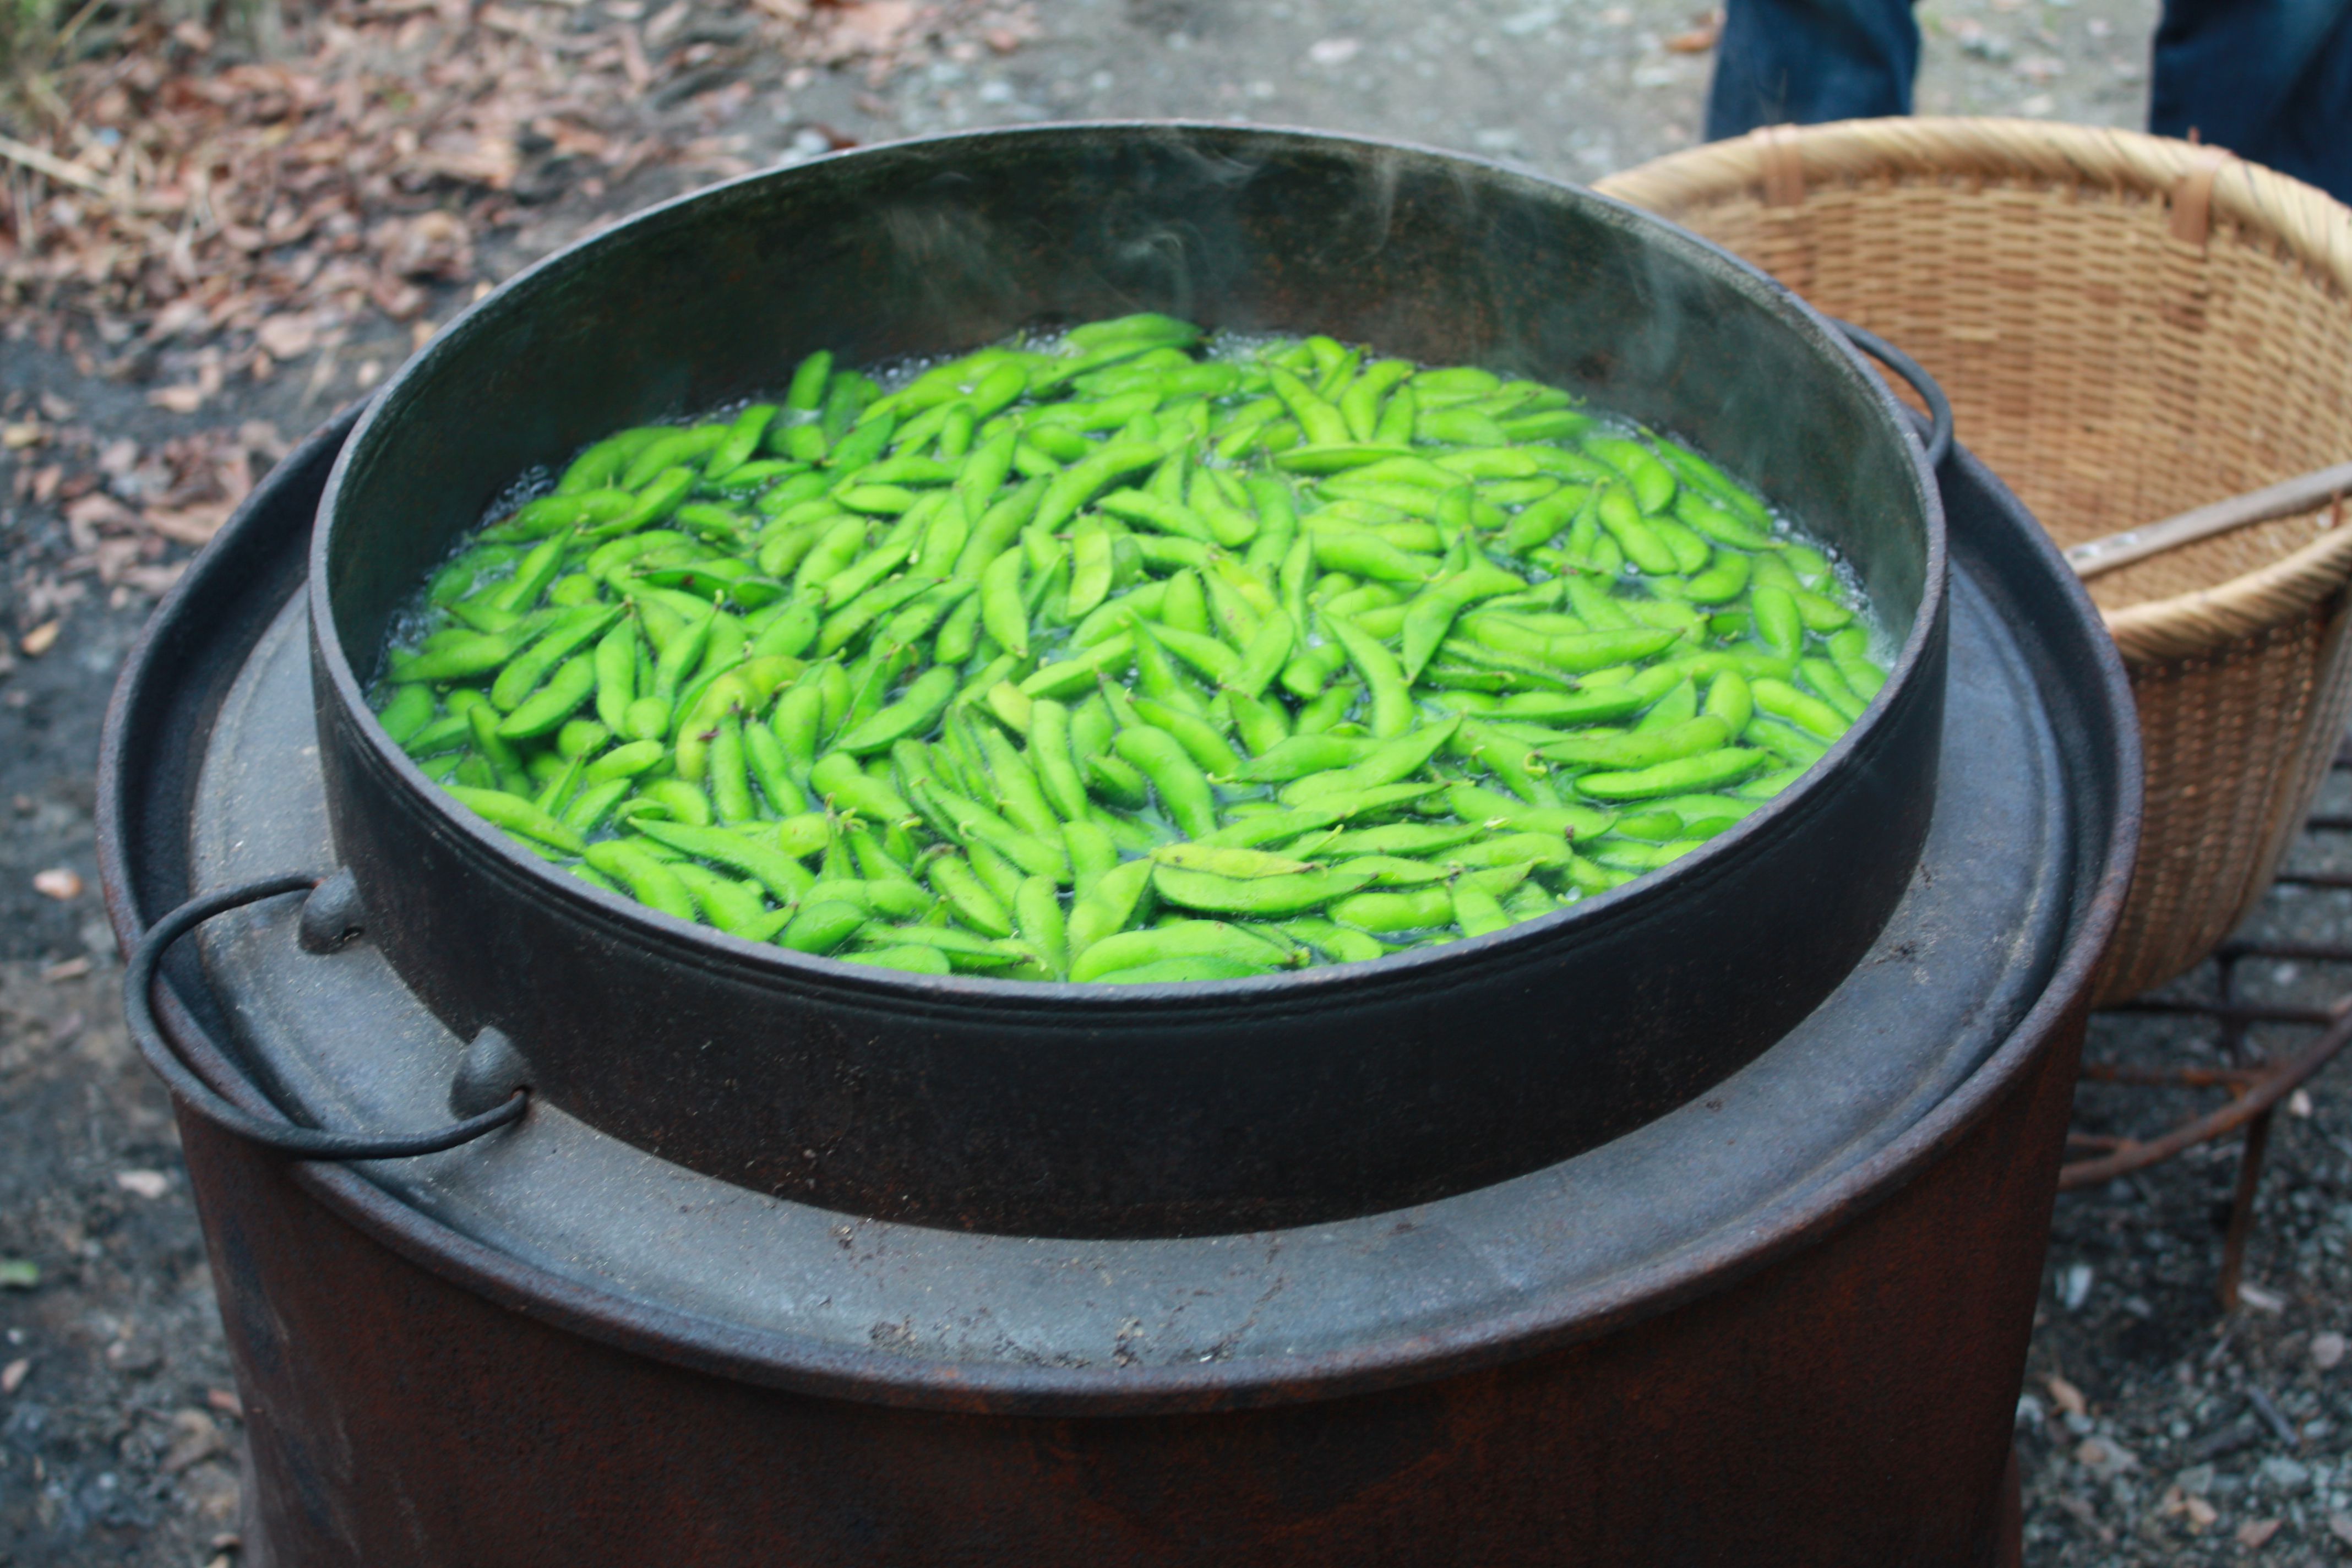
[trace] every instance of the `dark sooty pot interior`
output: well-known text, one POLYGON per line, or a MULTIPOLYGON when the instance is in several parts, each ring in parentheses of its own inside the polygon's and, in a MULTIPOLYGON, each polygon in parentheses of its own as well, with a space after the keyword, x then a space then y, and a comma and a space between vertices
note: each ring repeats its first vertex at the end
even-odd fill
POLYGON ((372 935, 419 996, 461 1035, 494 1023, 520 1043, 543 1098, 651 1152, 741 1184, 851 1212, 951 1226, 1055 1236, 1192 1234, 1285 1226, 1378 1210, 1472 1188, 1576 1154, 1682 1103, 1751 1059, 1832 990, 1882 926, 1910 877, 1931 810, 1944 692, 1944 561, 1939 506, 1898 411, 1876 378, 1791 296, 1717 249, 1586 192, 1414 149, 1329 137, 1223 127, 1088 126, 1005 132, 881 148, 740 181, 650 212, 516 279, 465 316, 389 384, 339 459, 313 551, 312 605, 322 752, 338 850, 361 882, 372 935), (513 478, 614 429, 777 388, 799 355, 823 346, 850 364, 973 348, 1030 325, 1160 309, 1222 329, 1321 331, 1433 363, 1471 363, 1556 383, 1697 445, 1844 551, 1905 643, 1888 688, 1813 778, 1664 875, 1496 935, 1381 961, 1255 980, 1153 987, 1048 985, 898 975, 743 943, 593 891, 448 805, 366 714, 353 670, 373 671, 390 616, 513 478))

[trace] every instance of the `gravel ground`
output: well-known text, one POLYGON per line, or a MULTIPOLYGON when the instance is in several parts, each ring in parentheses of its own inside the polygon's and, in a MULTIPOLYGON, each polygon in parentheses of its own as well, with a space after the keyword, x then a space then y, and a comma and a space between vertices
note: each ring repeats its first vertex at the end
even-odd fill
MULTIPOLYGON (((65 608, 56 645, 31 658, 16 640, 55 613, 33 584, 55 582, 75 548, 58 510, 26 500, 36 462, 89 466, 98 447, 126 434, 148 444, 264 419, 290 436, 312 426, 407 352, 408 333, 392 327, 258 387, 235 382, 194 416, 150 407, 145 384, 183 376, 168 351, 110 380, 69 322, 14 323, 0 360, 0 422, 49 401, 50 443, 0 458, 0 1565, 230 1563, 235 1558, 236 1419, 207 1275, 164 1099, 126 1047, 91 858, 92 756, 107 687, 148 605, 135 594, 87 593, 65 608)), ((2239 1151, 2229 1144, 2062 1201, 2018 1432, 2028 1494, 2028 1561, 2039 1566, 2330 1562, 2352 1557, 2352 1369, 2343 1365, 2352 1272, 2352 1067, 2335 1068, 2277 1123, 2247 1265, 2248 1304, 2225 1316, 2212 1292, 2239 1151)), ((1040 37, 1007 58, 972 49, 877 85, 855 73, 763 80, 719 131, 752 162, 806 158, 836 140, 871 141, 981 124, 1148 115, 1256 120, 1396 135, 1587 180, 1690 142, 1712 57, 1676 49, 1704 21, 1690 0, 1359 0, 1347 5, 1299 0, 1046 0, 1040 37)), ((2135 126, 2143 118, 2150 0, 1954 0, 1920 8, 1928 38, 1919 108, 2135 126)), ((678 186, 658 169, 609 191, 561 194, 483 261, 491 278, 678 186)), ((2215 1049, 2205 1026, 2109 1016, 2094 1024, 2092 1057, 2190 1061, 2215 1049)), ((2279 890, 2253 924, 2263 936, 2352 942, 2352 894, 2279 890)), ((2191 1095, 2092 1087, 2080 1094, 2082 1131, 2146 1132, 2200 1106, 2191 1095)), ((2323 1002, 2352 984, 2352 972, 2258 963, 2244 973, 2250 993, 2323 1002)), ((2299 850, 2310 865, 2352 864, 2352 846, 2331 835, 2299 850)), ((2352 784, 2337 775, 2329 809, 2352 811, 2352 784)))

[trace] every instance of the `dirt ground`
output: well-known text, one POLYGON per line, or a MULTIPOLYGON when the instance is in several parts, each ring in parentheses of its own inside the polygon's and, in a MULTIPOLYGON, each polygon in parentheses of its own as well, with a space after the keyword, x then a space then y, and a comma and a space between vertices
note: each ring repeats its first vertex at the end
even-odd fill
MULTIPOLYGON (((257 381, 185 336, 120 344, 73 313, 22 308, 0 324, 0 1565, 233 1563, 236 1413, 201 1247, 163 1097, 126 1046, 91 854, 92 756, 112 672, 184 543, 138 544, 140 571, 101 571, 72 506, 95 489, 136 504, 141 453, 193 452, 252 471, 394 366, 415 341, 416 321, 365 317, 257 381), (153 393, 206 377, 214 386, 190 412, 157 405, 153 393)), ((2018 1434, 2029 1494, 2028 1561, 2041 1568, 2352 1559, 2352 1370, 2343 1367, 2352 1268, 2352 1068, 2336 1068, 2278 1122, 2248 1265, 2249 1305, 2224 1316, 2212 1293, 2238 1151, 2229 1144, 2062 1201, 2018 1434)), ((1163 115, 1289 123, 1397 135, 1585 181, 1691 142, 1711 60, 1693 0, 1045 0, 1017 47, 949 39, 882 80, 860 66, 817 71, 738 53, 715 67, 663 63, 647 81, 641 127, 744 166, 807 158, 831 146, 992 123, 1163 115)), ((1948 0, 1924 5, 1923 111, 2022 113, 2129 126, 2144 116, 2150 0, 1948 0)), ((517 179, 534 183, 518 218, 481 236, 465 267, 427 282, 418 321, 446 320, 475 289, 604 221, 710 176, 660 161, 606 181, 540 147, 517 179)), ((2352 894, 2277 891, 2255 926, 2308 942, 2352 938, 2352 894)), ((2095 1023, 2091 1055, 2126 1060, 2210 1053, 2191 1027, 2112 1017, 2095 1023)), ((2085 1089, 2079 1124, 2086 1131, 2149 1131, 2189 1107, 2143 1090, 2085 1089)), ((2352 984, 2352 973, 2268 964, 2252 977, 2264 992, 2325 1001, 2352 984)), ((521 9, 581 32, 646 14, 634 0, 572 0, 521 9)), ((667 7, 651 24, 681 39, 729 37, 737 6, 667 7)), ((2333 834, 2298 851, 2312 865, 2347 863, 2352 848, 2333 834)))

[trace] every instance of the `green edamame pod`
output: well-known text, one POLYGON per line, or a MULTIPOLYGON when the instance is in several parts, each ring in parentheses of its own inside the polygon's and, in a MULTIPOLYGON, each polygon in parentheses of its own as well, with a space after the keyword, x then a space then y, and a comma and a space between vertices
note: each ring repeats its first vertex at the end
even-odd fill
POLYGON ((557 668, 545 685, 516 707, 498 725, 498 733, 506 740, 531 739, 556 730, 589 700, 597 683, 593 660, 585 655, 572 658, 557 668))
POLYGON ((1115 481, 1160 464, 1167 454, 1156 443, 1116 440, 1084 456, 1048 483, 1038 503, 1034 525, 1051 531, 1059 529, 1077 510, 1115 481))
POLYGON ((751 791, 741 722, 737 715, 730 713, 719 721, 717 731, 710 741, 707 769, 708 785, 719 821, 732 825, 752 820, 757 815, 751 791))
POLYGON ((1186 868, 1162 862, 1153 875, 1153 887, 1161 899, 1174 906, 1208 912, 1276 918, 1324 908, 1334 900, 1360 890, 1376 879, 1376 870, 1354 866, 1243 879, 1227 878, 1210 871, 1186 868))
POLYGON ((724 430, 722 437, 711 449, 704 472, 720 477, 746 463, 758 449, 768 426, 780 411, 775 405, 755 404, 745 407, 724 430))
POLYGON ((776 940, 790 950, 820 956, 831 953, 848 942, 870 918, 861 906, 844 900, 827 900, 803 905, 776 940))
POLYGON ((1454 900, 1449 889, 1441 884, 1402 891, 1360 892, 1333 903, 1328 913, 1334 921, 1380 935, 1437 928, 1453 922, 1454 900))
POLYGON ((757 889, 687 860, 670 866, 668 869, 684 886, 708 922, 729 934, 754 941, 766 941, 790 920, 790 911, 768 911, 757 889))
POLYGON ((531 792, 530 779, 521 761, 508 740, 498 732, 499 717, 493 706, 486 700, 467 707, 466 717, 472 732, 473 744, 490 774, 488 782, 509 793, 528 797, 531 792))
POLYGON ((1217 829, 1214 797, 1204 773, 1172 736, 1147 724, 1122 729, 1111 743, 1118 755, 1150 781, 1169 817, 1188 837, 1204 837, 1217 829))
POLYGON ((979 594, 981 625, 1001 647, 1024 658, 1030 651, 1030 617, 1022 594, 1025 559, 1023 551, 1008 550, 993 561, 981 575, 979 594))
POLYGON ((625 885, 634 899, 666 914, 691 922, 698 921, 699 910, 685 885, 670 868, 640 847, 618 839, 588 845, 583 853, 590 867, 625 885))
POLYGON ((1634 565, 1643 573, 1660 576, 1676 574, 1680 569, 1675 553, 1643 518, 1633 497, 1621 488, 1609 487, 1595 496, 1595 518, 1634 565))
POLYGON ((1731 734, 1736 735, 1745 731, 1755 711, 1752 692, 1745 676, 1735 670, 1727 670, 1717 675, 1709 685, 1704 710, 1706 714, 1721 719, 1731 734))
POLYGON ((1041 876, 1030 876, 1022 882, 1016 896, 1013 915, 1018 935, 1046 970, 1058 977, 1066 973, 1069 962, 1065 918, 1053 879, 1041 876))
POLYGON ((1791 593, 1783 587, 1759 582, 1749 593, 1749 604, 1755 618, 1755 630, 1758 640, 1775 655, 1792 659, 1798 657, 1803 646, 1804 626, 1791 593))
POLYGON ((1454 921, 1467 937, 1483 936, 1508 927, 1514 921, 1494 896, 1464 879, 1452 885, 1451 892, 1454 921))
POLYGON ((1213 779, 1233 777, 1243 768, 1243 761, 1214 726, 1191 712, 1150 698, 1138 697, 1132 701, 1134 714, 1143 721, 1173 736, 1202 771, 1213 779))
POLYGON ((633 457, 651 442, 667 433, 665 426, 645 426, 622 432, 589 446, 569 465, 555 489, 558 495, 570 495, 611 486, 633 457))
POLYGON ((1107 830, 1092 820, 1082 819, 1063 824, 1060 830, 1072 866, 1074 896, 1082 899, 1098 884, 1101 879, 1122 863, 1119 849, 1107 830))
POLYGON ((815 760, 818 737, 822 729, 824 700, 818 683, 804 679, 780 698, 770 724, 790 768, 804 772, 815 760))
POLYGON ((1031 767, 1029 758, 992 724, 975 725, 989 774, 998 792, 998 801, 1004 816, 1026 833, 1048 838, 1060 833, 1063 818, 1048 802, 1037 773, 1031 767))
POLYGON ((1126 862, 1108 870, 1076 900, 1067 917, 1066 931, 1066 950, 1073 965, 1097 943, 1124 930, 1132 922, 1148 889, 1154 866, 1149 858, 1126 862))
POLYGON ((926 869, 930 883, 960 921, 975 931, 994 938, 1012 937, 1014 929, 1012 914, 1003 902, 981 881, 963 857, 951 854, 936 858, 926 869))
POLYGON ((520 795, 502 790, 469 788, 462 785, 444 784, 444 790, 469 810, 496 826, 575 855, 586 848, 580 834, 520 795))
POLYGON ((810 789, 837 809, 853 812, 870 820, 891 822, 903 820, 914 814, 911 806, 883 783, 862 773, 851 753, 835 750, 818 759, 809 771, 810 789))
POLYGON ((619 478, 619 488, 638 491, 665 472, 680 466, 700 467, 728 437, 729 426, 713 424, 672 429, 646 444, 631 459, 619 478))
POLYGON ((1660 512, 1674 498, 1678 487, 1674 473, 1650 448, 1635 441, 1608 437, 1591 437, 1582 443, 1585 451, 1617 469, 1625 479, 1643 514, 1660 512))
POLYGON ((1830 703, 1804 692, 1782 679, 1763 679, 1750 684, 1756 710, 1794 724, 1797 728, 1825 742, 1841 738, 1850 725, 1850 718, 1830 703))
POLYGON ((1831 659, 1813 658, 1800 660, 1799 673, 1805 685, 1849 721, 1858 719, 1867 704, 1850 686, 1838 667, 1831 659))
POLYGON ((832 372, 833 356, 830 351, 820 349, 809 354, 799 363, 791 380, 783 405, 787 411, 799 414, 814 413, 824 405, 826 387, 832 372))
POLYGON ((1370 726, 1375 737, 1386 738, 1402 734, 1412 722, 1414 711, 1406 678, 1395 657, 1371 635, 1343 616, 1326 615, 1324 625, 1344 649, 1364 682, 1372 704, 1370 726))
POLYGON ((378 720, 395 744, 404 745, 432 721, 436 705, 432 693, 424 685, 411 684, 397 688, 393 697, 377 713, 378 720))
POLYGON ((1715 790, 1741 780, 1763 766, 1768 757, 1762 750, 1726 748, 1637 770, 1586 773, 1576 780, 1578 791, 1594 798, 1610 801, 1635 800, 1658 795, 1715 790))
POLYGON ((1885 683, 1886 674, 1869 657, 1869 634, 1859 626, 1835 632, 1828 640, 1831 658, 1851 689, 1865 704, 1874 699, 1885 683))
POLYGON ((1150 967, 1186 960, 1206 961, 1234 967, 1202 973, 1203 978, 1225 977, 1230 974, 1268 973, 1286 965, 1286 955, 1269 942, 1229 923, 1214 921, 1181 921, 1141 931, 1122 931, 1104 936, 1087 946, 1073 962, 1069 977, 1079 982, 1134 974, 1150 967))
POLYGON ((561 809, 560 817, 566 826, 583 836, 596 829, 630 792, 632 784, 628 779, 614 778, 594 783, 584 783, 577 794, 561 809))
POLYGON ((959 682, 955 671, 936 666, 917 679, 900 700, 841 734, 835 742, 841 751, 857 755, 887 749, 894 742, 928 731, 955 695, 959 682))
POLYGON ((1029 756, 1047 801, 1065 822, 1084 819, 1087 808, 1087 792, 1073 754, 1069 709, 1063 703, 1049 698, 1038 698, 1032 701, 1029 756))
POLYGON ((389 662, 387 679, 394 683, 441 682, 467 680, 503 668, 515 655, 518 641, 513 637, 484 633, 461 633, 431 648, 405 657, 395 655, 389 662))
POLYGON ((1675 503, 1674 515, 1677 521, 1715 542, 1748 552, 1769 548, 1775 541, 1760 519, 1750 522, 1713 500, 1686 489, 1675 503))

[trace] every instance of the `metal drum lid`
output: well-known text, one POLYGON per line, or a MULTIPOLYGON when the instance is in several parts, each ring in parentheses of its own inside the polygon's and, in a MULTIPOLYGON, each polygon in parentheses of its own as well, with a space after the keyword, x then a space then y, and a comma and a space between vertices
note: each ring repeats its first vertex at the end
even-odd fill
MULTIPOLYGON (((1918 873, 1877 943, 1825 1004, 1760 1058, 1696 1100, 1604 1146, 1522 1177, 1437 1202, 1293 1230, 1171 1239, 1074 1240, 961 1233, 870 1220, 769 1197, 667 1163, 541 1103, 519 1127, 441 1155, 355 1168, 419 1247, 478 1282, 508 1270, 555 1284, 574 1326, 755 1382, 912 1404, 1067 1410, 1263 1401, 1421 1377, 1577 1337, 1706 1287, 1692 1258, 1736 1255, 1817 1211, 1824 1190, 1885 1152, 1955 1092, 2041 999, 2110 850, 2095 820, 2086 846, 2079 805, 2101 787, 2052 716, 2065 696, 2033 605, 2061 589, 2019 590, 2016 574, 2048 574, 2025 518, 1971 459, 1956 458, 1974 504, 1956 508, 1951 679, 1938 807, 1918 873)), ((325 956, 299 952, 290 900, 218 920, 203 939, 206 969, 251 1062, 285 1102, 336 1127, 417 1127, 441 1121, 460 1047, 363 940, 325 956)), ((301 605, 293 601, 259 637, 211 730, 194 814, 193 882, 200 888, 333 863, 316 752, 301 605)))

